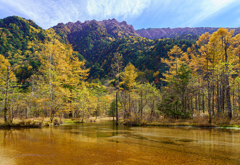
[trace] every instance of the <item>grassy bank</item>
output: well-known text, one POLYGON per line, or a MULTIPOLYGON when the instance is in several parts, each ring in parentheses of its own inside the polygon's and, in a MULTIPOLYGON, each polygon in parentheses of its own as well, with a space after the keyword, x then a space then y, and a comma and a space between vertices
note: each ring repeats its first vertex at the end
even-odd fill
POLYGON ((6 124, 3 119, 4 118, 0 118, 0 129, 9 128, 39 128, 43 127, 45 123, 41 121, 37 121, 32 119, 26 120, 18 120, 18 119, 13 121, 12 123, 7 122, 6 124))
POLYGON ((12 123, 6 122, 8 123, 5 123, 3 118, 0 118, 0 129, 9 128, 39 128, 46 127, 50 126, 59 125, 63 123, 59 118, 55 118, 51 124, 50 119, 51 118, 44 118, 38 117, 40 118, 35 118, 21 119, 17 118, 12 121, 12 123))
POLYGON ((143 121, 137 120, 127 120, 124 122, 122 122, 122 124, 132 126, 185 126, 204 127, 233 127, 240 128, 240 117, 234 117, 231 119, 230 119, 227 117, 219 116, 212 118, 212 120, 210 124, 208 116, 197 116, 192 119, 174 119, 168 118, 157 120, 151 122, 147 120, 141 120, 143 121))
MULTIPOLYGON (((210 124, 209 121, 208 116, 197 116, 192 119, 185 120, 183 119, 176 119, 166 118, 158 119, 154 120, 151 122, 147 120, 133 119, 129 119, 125 121, 124 122, 122 118, 119 119, 119 124, 123 125, 134 126, 183 126, 204 127, 233 127, 240 128, 240 117, 233 117, 231 120, 227 117, 220 116, 212 118, 212 122, 210 124)), ((38 117, 40 118, 32 118, 21 120, 17 118, 13 120, 13 123, 4 123, 4 122, 3 118, 0 118, 0 129, 16 127, 17 128, 39 128, 44 127, 55 126, 63 124, 66 125, 66 124, 83 123, 82 119, 76 118, 66 119, 55 117, 52 123, 50 122, 50 118, 48 117, 44 118, 38 117)), ((114 119, 111 117, 99 116, 101 117, 91 117, 85 120, 84 119, 84 123, 99 123, 105 121, 111 121, 114 119)))
POLYGON ((59 117, 55 117, 52 123, 51 124, 50 119, 49 117, 43 118, 42 117, 36 118, 30 118, 22 120, 23 119, 15 118, 12 123, 4 123, 4 120, 1 116, 0 119, 0 129, 9 128, 39 128, 52 126, 56 126, 64 124, 67 125, 67 124, 82 123, 99 123, 99 122, 112 120, 112 117, 108 117, 102 116, 104 117, 91 117, 82 121, 83 120, 78 118, 64 119, 65 118, 60 119, 59 117))

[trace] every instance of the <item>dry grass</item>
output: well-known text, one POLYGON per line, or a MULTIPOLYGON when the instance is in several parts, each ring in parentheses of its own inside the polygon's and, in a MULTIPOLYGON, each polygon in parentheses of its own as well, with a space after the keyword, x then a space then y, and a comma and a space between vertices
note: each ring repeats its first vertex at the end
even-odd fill
POLYGON ((0 126, 1 128, 16 127, 21 127, 36 128, 40 128, 44 126, 49 126, 50 124, 49 125, 50 121, 50 118, 44 118, 40 117, 36 118, 36 117, 34 118, 22 119, 18 118, 14 118, 11 124, 9 123, 4 123, 4 119, 2 118, 0 118, 0 126))
POLYGON ((230 126, 231 119, 226 115, 228 114, 220 113, 222 114, 217 114, 217 115, 213 117, 212 122, 213 123, 217 125, 218 126, 230 126))
POLYGON ((192 123, 194 125, 204 127, 215 126, 215 124, 214 126, 212 122, 210 125, 209 120, 209 119, 207 115, 197 115, 189 122, 192 123))
POLYGON ((125 125, 134 126, 147 125, 148 122, 146 116, 143 116, 143 117, 142 121, 140 117, 138 114, 133 114, 132 116, 127 118, 127 120, 126 118, 124 122, 123 120, 123 124, 125 125))
POLYGON ((155 122, 151 123, 147 123, 147 125, 154 125, 171 126, 189 126, 208 127, 240 127, 240 117, 236 116, 237 117, 234 117, 230 120, 227 114, 226 113, 220 114, 215 115, 212 119, 211 123, 209 123, 209 118, 208 114, 204 113, 206 114, 201 114, 195 115, 193 119, 184 120, 180 119, 176 120, 177 119, 165 118, 160 121, 155 122))
MULTIPOLYGON (((66 123, 64 124, 69 123, 93 123, 97 122, 96 123, 104 121, 112 121, 113 119, 112 117, 100 116, 96 117, 98 118, 94 117, 84 118, 83 122, 82 119, 83 118, 74 118, 66 119, 62 119, 63 123, 66 123)), ((116 120, 115 116, 114 119, 115 120, 116 120)))
POLYGON ((233 117, 230 123, 232 125, 240 127, 240 117, 238 116, 234 117, 233 117))
MULTIPOLYGON (((113 117, 99 116, 97 118, 95 117, 90 117, 87 122, 98 122, 105 121, 109 121, 113 120, 113 117)), ((114 117, 114 120, 116 120, 116 117, 114 117)))
MULTIPOLYGON (((218 114, 212 118, 212 121, 210 125, 209 121, 208 114, 201 114, 195 115, 193 119, 183 120, 185 119, 177 119, 179 120, 168 118, 162 118, 164 117, 157 118, 152 121, 149 121, 149 117, 144 115, 142 121, 138 115, 133 115, 129 118, 124 121, 123 122, 123 118, 119 119, 119 123, 127 125, 136 126, 144 125, 155 126, 189 126, 210 127, 240 127, 240 118, 239 116, 235 116, 230 120, 227 115, 226 113, 224 114, 218 114)), ((55 117, 52 124, 51 122, 50 124, 50 118, 48 117, 44 118, 42 117, 38 117, 34 118, 31 118, 22 120, 18 118, 14 118, 13 123, 14 126, 32 127, 53 126, 53 125, 66 124, 78 123, 82 120, 78 118, 66 119, 60 119, 59 117, 55 117)), ((104 121, 112 121, 113 117, 100 116, 98 117, 91 117, 83 122, 96 122, 96 123, 104 121)), ((4 118, 0 116, 0 127, 5 127, 4 118)), ((114 120, 116 120, 115 117, 114 120)))
POLYGON ((3 124, 4 122, 4 118, 2 117, 0 117, 0 124, 3 124))

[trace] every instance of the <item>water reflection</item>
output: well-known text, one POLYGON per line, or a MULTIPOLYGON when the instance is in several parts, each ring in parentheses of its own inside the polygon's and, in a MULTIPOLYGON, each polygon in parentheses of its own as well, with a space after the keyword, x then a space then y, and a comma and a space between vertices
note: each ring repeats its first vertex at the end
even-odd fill
POLYGON ((65 125, 57 127, 38 129, 22 129, 0 130, 0 158, 1 162, 11 162, 11 164, 47 164, 51 163, 64 164, 93 164, 97 163, 110 164, 114 163, 117 164, 183 164, 193 163, 204 164, 240 164, 240 130, 204 129, 184 127, 130 127, 119 125, 120 126, 113 125, 110 121, 98 124, 94 123, 88 124, 65 125))

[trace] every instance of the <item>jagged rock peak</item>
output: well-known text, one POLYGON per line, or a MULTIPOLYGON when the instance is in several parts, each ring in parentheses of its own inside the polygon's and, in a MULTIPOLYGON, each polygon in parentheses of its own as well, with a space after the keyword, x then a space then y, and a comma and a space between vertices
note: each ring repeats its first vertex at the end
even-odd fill
POLYGON ((127 35, 135 36, 139 36, 135 31, 132 25, 128 25, 126 21, 118 22, 114 17, 113 19, 103 20, 103 21, 89 20, 84 21, 84 23, 78 21, 74 23, 73 22, 69 22, 65 24, 59 23, 58 25, 53 27, 55 29, 61 29, 68 33, 71 32, 81 31, 87 28, 89 28, 89 25, 94 25, 92 26, 100 27, 103 31, 107 31, 110 34, 118 38, 120 34, 121 33, 121 36, 129 36, 127 35), (119 31, 120 33, 118 33, 119 31))
POLYGON ((128 25, 126 21, 118 22, 120 21, 118 21, 114 18, 112 19, 105 20, 99 21, 94 20, 96 19, 91 20, 87 20, 82 23, 81 21, 78 21, 74 23, 73 22, 69 22, 65 24, 61 23, 58 23, 57 26, 64 26, 62 25, 71 26, 82 26, 86 25, 90 23, 94 23, 99 24, 99 23, 106 26, 106 25, 115 24, 119 26, 128 26, 133 28, 133 26, 132 25, 128 25))

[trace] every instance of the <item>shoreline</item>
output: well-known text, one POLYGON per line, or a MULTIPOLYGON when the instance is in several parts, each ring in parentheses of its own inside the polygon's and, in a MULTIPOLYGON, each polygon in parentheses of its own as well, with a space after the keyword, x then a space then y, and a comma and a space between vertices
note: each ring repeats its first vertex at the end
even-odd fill
POLYGON ((128 126, 137 127, 139 126, 144 127, 146 126, 147 127, 151 126, 160 127, 184 127, 188 128, 186 127, 191 128, 208 128, 223 129, 239 129, 240 131, 240 125, 235 126, 229 125, 222 126, 216 125, 210 125, 206 126, 206 125, 185 124, 179 124, 171 123, 173 124, 168 123, 164 124, 163 123, 159 124, 153 124, 149 123, 151 124, 136 124, 130 125, 128 126))
POLYGON ((18 119, 15 119, 14 118, 13 123, 6 122, 8 123, 4 123, 3 118, 0 118, 0 130, 3 129, 20 128, 18 129, 25 128, 38 128, 49 127, 53 126, 66 125, 80 123, 99 123, 103 121, 111 121, 112 119, 112 117, 108 117, 100 116, 98 118, 94 117, 90 117, 90 118, 83 122, 80 119, 76 118, 62 118, 56 117, 54 118, 52 123, 50 123, 50 119, 49 117, 45 118, 40 118, 42 117, 36 118, 30 118, 22 120, 18 119))
MULTIPOLYGON (((96 120, 96 117, 90 117, 87 121, 83 122, 82 122, 78 119, 74 118, 68 119, 61 119, 56 117, 51 124, 49 118, 42 119, 38 118, 33 118, 25 119, 25 121, 22 121, 16 118, 12 124, 0 122, 0 129, 4 129, 19 128, 19 129, 24 128, 38 128, 49 127, 53 126, 66 125, 80 123, 100 123, 103 121, 112 121, 112 117, 98 117, 96 120)), ((124 125, 134 127, 143 126, 149 126, 170 127, 179 127, 200 128, 207 128, 234 129, 240 129, 240 124, 226 124, 220 123, 222 124, 210 123, 212 124, 206 123, 194 123, 190 121, 184 121, 186 122, 180 121, 171 122, 167 121, 164 123, 165 122, 139 123, 129 123, 121 121, 119 121, 119 125, 124 125)))
POLYGON ((190 123, 152 123, 136 124, 129 124, 123 123, 123 125, 134 127, 152 127, 150 126, 157 127, 173 127, 190 128, 201 128, 205 129, 203 128, 210 129, 229 129, 240 130, 240 125, 232 125, 228 124, 230 125, 225 124, 223 125, 207 124, 190 123))

